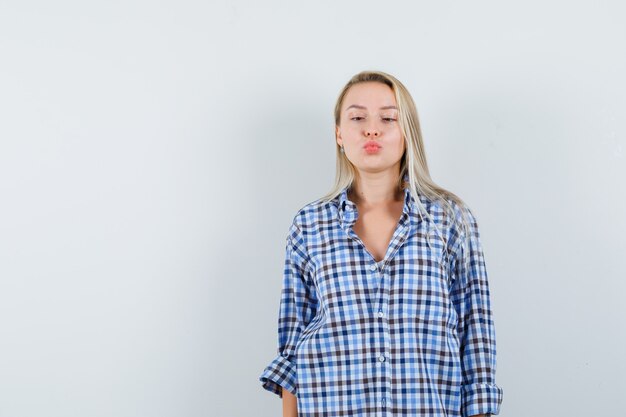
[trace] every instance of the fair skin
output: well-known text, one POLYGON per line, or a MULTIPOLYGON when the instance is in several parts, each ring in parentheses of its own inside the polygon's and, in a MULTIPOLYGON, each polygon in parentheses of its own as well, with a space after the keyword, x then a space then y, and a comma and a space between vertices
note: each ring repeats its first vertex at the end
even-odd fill
MULTIPOLYGON (((405 149, 405 143, 398 121, 397 103, 392 89, 383 83, 373 82, 365 82, 351 86, 344 98, 341 109, 340 122, 336 129, 336 141, 344 150, 346 156, 356 169, 357 177, 348 198, 356 204, 358 216, 353 228, 372 257, 378 262, 383 259, 402 212, 404 191, 397 189, 397 180, 400 173, 401 159, 405 149), (369 151, 363 146, 370 141, 376 142, 379 149, 375 151, 369 151)), ((297 401, 294 395, 283 389, 283 417, 297 417, 297 401)))
POLYGON ((358 83, 351 87, 344 98, 339 126, 336 126, 336 139, 338 144, 344 148, 345 154, 357 171, 356 179, 348 198, 356 204, 358 216, 353 228, 368 251, 377 262, 383 259, 402 212, 404 192, 396 187, 400 169, 401 159, 406 146, 398 122, 398 111, 394 93, 387 85, 376 82, 358 83), (377 152, 368 152, 364 145, 371 141, 375 142, 380 147, 377 152))
POLYGON ((297 409, 297 398, 292 393, 287 390, 283 388, 282 390, 283 406, 283 417, 297 417, 298 414, 297 409))

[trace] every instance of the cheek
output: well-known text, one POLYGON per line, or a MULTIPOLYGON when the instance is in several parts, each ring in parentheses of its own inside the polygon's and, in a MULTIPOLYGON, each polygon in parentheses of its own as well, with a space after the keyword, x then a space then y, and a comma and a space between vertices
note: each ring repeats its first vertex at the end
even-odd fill
POLYGON ((395 145, 395 152, 397 156, 402 156, 402 155, 405 151, 406 145, 405 147, 404 139, 400 136, 398 137, 398 141, 395 145))
POLYGON ((399 145, 398 143, 397 148, 397 154, 402 155, 405 149, 404 142, 401 138, 399 145))
POLYGON ((342 138, 350 140, 356 137, 358 138, 359 132, 358 128, 356 128, 353 126, 347 126, 341 129, 342 138))
POLYGON ((397 129, 393 129, 390 133, 390 135, 393 139, 393 143, 397 146, 398 149, 402 149, 404 145, 404 139, 401 132, 399 128, 395 128, 397 129))

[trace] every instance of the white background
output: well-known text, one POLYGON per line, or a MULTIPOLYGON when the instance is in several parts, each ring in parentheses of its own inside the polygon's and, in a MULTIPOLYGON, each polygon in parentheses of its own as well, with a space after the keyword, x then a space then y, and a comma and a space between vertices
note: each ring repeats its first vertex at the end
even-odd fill
POLYGON ((352 75, 363 69, 379 69, 395 75, 409 88, 418 106, 433 180, 464 198, 478 217, 489 275, 497 338, 498 362, 497 381, 504 391, 501 417, 623 415, 626 330, 625 321, 626 105, 626 8, 621 1, 319 1, 315 2, 271 1, 0 1, 0 417, 280 416, 283 408, 278 397, 262 389, 257 377, 276 354, 276 330, 286 231, 297 209, 329 191, 335 171, 332 109, 339 90, 352 75))

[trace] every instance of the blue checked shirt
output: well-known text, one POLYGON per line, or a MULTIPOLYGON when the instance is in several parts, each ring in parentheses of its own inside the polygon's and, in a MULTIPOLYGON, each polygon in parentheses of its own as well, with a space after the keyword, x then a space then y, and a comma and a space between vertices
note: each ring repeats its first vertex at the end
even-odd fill
MULTIPOLYGON (((403 211, 382 261, 378 264, 352 228, 358 216, 356 204, 347 199, 347 187, 332 202, 324 203, 319 200, 306 205, 297 212, 288 231, 278 323, 278 354, 264 370, 259 378, 264 388, 282 398, 282 388, 297 396, 298 417, 375 416, 471 416, 477 414, 498 414, 503 390, 495 384, 496 358, 495 333, 490 305, 487 275, 476 219, 468 208, 464 207, 471 223, 469 246, 462 244, 464 237, 461 231, 444 216, 441 205, 419 197, 422 203, 442 229, 449 251, 446 256, 445 244, 426 216, 418 216, 414 197, 406 187, 403 211)), ((450 200, 458 217, 461 207, 450 200)))

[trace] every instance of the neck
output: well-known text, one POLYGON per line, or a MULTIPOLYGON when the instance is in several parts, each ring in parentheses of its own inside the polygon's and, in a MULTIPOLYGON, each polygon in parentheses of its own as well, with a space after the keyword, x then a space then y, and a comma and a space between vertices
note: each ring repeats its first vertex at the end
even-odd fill
POLYGON ((403 190, 398 187, 398 179, 397 175, 382 173, 371 174, 365 173, 361 173, 355 180, 348 193, 349 198, 356 204, 367 206, 373 206, 386 204, 401 201, 403 197, 403 190))

